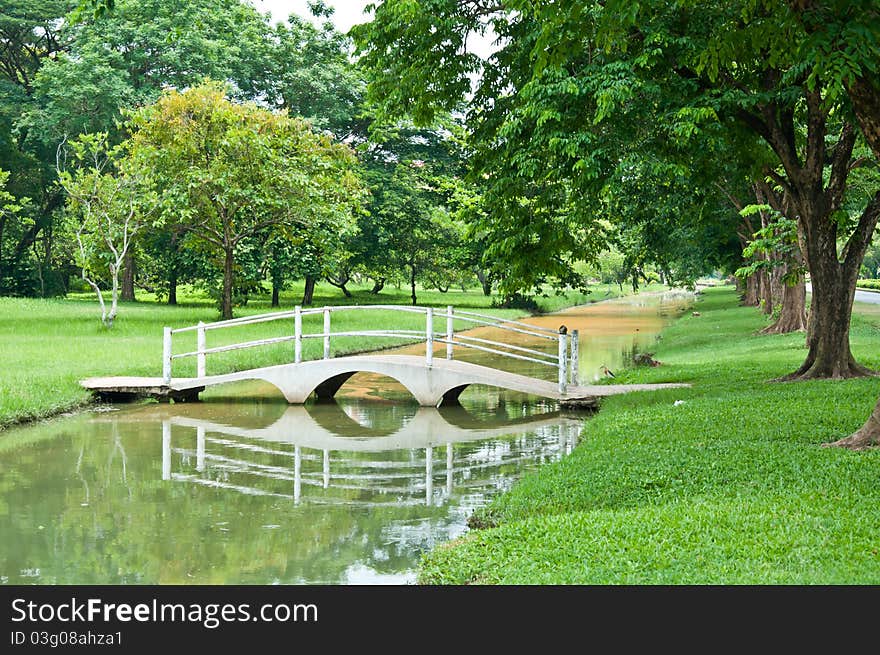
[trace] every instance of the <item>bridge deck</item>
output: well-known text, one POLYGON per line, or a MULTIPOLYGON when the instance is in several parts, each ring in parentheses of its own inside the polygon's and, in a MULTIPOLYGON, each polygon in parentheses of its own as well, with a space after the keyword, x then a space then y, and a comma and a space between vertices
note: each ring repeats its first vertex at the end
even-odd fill
POLYGON ((190 378, 174 378, 168 386, 159 377, 105 377, 83 380, 80 385, 106 398, 127 399, 141 396, 190 400, 197 398, 199 392, 210 386, 244 380, 264 380, 278 387, 291 404, 301 404, 314 392, 323 397, 332 397, 347 378, 358 372, 376 373, 396 379, 409 389, 422 405, 435 406, 444 400, 454 400, 463 389, 472 384, 482 384, 584 406, 595 405, 599 397, 630 392, 689 386, 681 383, 612 385, 569 385, 564 394, 560 392, 557 383, 457 360, 435 359, 431 367, 426 367, 424 357, 400 355, 361 355, 321 360, 312 360, 296 364, 287 364, 218 375, 190 378))

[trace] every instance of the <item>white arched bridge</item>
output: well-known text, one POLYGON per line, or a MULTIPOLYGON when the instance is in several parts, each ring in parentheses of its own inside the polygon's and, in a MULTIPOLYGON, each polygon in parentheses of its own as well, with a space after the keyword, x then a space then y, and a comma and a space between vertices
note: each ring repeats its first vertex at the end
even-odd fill
POLYGON ((475 384, 521 392, 576 406, 594 406, 599 397, 633 391, 685 386, 681 384, 603 385, 580 385, 578 378, 578 331, 568 332, 563 325, 557 330, 447 307, 445 312, 426 307, 381 305, 318 307, 273 313, 163 330, 162 377, 108 377, 84 379, 81 384, 103 398, 119 400, 145 396, 193 401, 206 387, 238 381, 261 380, 276 386, 291 405, 304 403, 312 394, 323 399, 332 398, 343 384, 356 373, 372 373, 398 380, 423 407, 455 402, 464 389, 475 384), (209 375, 207 357, 231 351, 269 346, 293 342, 289 362, 209 375), (372 329, 332 331, 331 315, 340 312, 373 312, 378 311, 423 315, 425 328, 420 330, 377 327, 372 329), (332 357, 332 337, 390 338, 424 344, 424 355, 396 354, 385 352, 332 357), (553 370, 552 381, 455 359, 456 348, 487 352, 501 362, 507 359, 530 362, 553 370), (277 321, 285 332, 292 319, 293 334, 207 347, 207 334, 277 321), (307 360, 303 359, 303 342, 310 339, 323 340, 323 358, 307 360), (174 362, 191 358, 196 360, 195 377, 174 377, 174 362), (323 315, 323 331, 304 332, 303 317, 323 315), (175 352, 174 340, 195 333, 195 350, 175 352), (454 330, 463 327, 491 327, 493 339, 454 330), (437 330, 438 321, 445 329, 437 330))

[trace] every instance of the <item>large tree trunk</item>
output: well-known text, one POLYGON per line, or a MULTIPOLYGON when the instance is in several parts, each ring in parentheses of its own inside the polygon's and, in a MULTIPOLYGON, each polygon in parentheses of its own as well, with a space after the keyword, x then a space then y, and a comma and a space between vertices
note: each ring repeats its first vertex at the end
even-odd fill
POLYGON ((221 320, 228 320, 233 318, 232 300, 234 261, 234 256, 233 247, 227 247, 225 250, 223 284, 221 306, 221 320))
MULTIPOLYGON (((850 350, 849 333, 856 281, 861 257, 846 257, 843 263, 838 258, 834 224, 826 217, 816 217, 804 225, 806 233, 813 232, 814 238, 807 238, 809 257, 813 300, 807 344, 808 352, 806 360, 798 370, 782 379, 788 380, 822 378, 850 378, 872 374, 869 370, 856 362, 850 350)), ((875 200, 880 201, 880 193, 875 200)))
POLYGON ((176 268, 173 266, 169 276, 168 285, 169 283, 168 302, 169 305, 177 305, 177 291, 178 281, 176 268))
POLYGON ((770 280, 771 276, 764 268, 757 273, 758 279, 758 286, 759 304, 763 313, 770 316, 773 312, 773 298, 770 280))
POLYGON ((412 304, 414 307, 417 303, 416 288, 416 269, 415 265, 410 265, 411 273, 410 277, 411 291, 411 298, 412 304))
POLYGON ((271 303, 271 307, 279 307, 280 285, 277 281, 273 280, 272 292, 271 303))
MULTIPOLYGON (((779 314, 775 322, 761 332, 767 334, 780 334, 806 330, 807 324, 806 305, 806 286, 803 274, 797 273, 797 282, 791 286, 782 281, 786 276, 804 269, 803 244, 802 231, 799 230, 794 243, 781 245, 779 250, 768 255, 769 260, 775 262, 770 278, 770 289, 774 307, 779 307, 779 314)), ((759 204, 768 204, 783 217, 797 216, 797 212, 793 207, 790 194, 778 192, 763 179, 754 183, 755 196, 759 204)), ((771 225, 771 217, 761 211, 762 227, 766 228, 771 225)))
POLYGON ((852 168, 852 152, 857 138, 853 125, 844 123, 832 148, 826 146, 828 111, 823 104, 822 89, 804 90, 807 131, 802 160, 796 141, 791 136, 794 132, 794 113, 770 104, 761 108, 761 117, 750 119, 779 156, 787 179, 769 172, 788 192, 805 243, 804 255, 811 274, 813 301, 807 358, 799 370, 781 379, 846 378, 868 375, 872 372, 856 363, 850 350, 849 329, 856 281, 859 268, 880 214, 880 190, 868 203, 839 254, 838 249, 839 225, 833 215, 841 209, 849 173, 852 168), (830 172, 825 175, 830 160, 830 172))
POLYGON ((385 285, 386 280, 383 276, 383 278, 379 278, 375 279, 374 284, 370 292, 370 293, 375 295, 381 292, 385 285))
POLYGON ((491 277, 487 276, 482 270, 478 269, 476 271, 476 275, 481 285, 482 291, 485 296, 490 296, 492 292, 492 282, 491 277))
POLYGON ((168 276, 168 297, 167 304, 172 305, 177 305, 178 268, 178 232, 173 232, 171 236, 170 245, 171 256, 170 257, 170 265, 167 272, 168 276))
MULTIPOLYGON (((874 81, 877 77, 867 75, 854 78, 847 87, 853 106, 854 111, 865 138, 877 159, 880 159, 880 87, 874 81)), ((871 415, 863 427, 852 435, 831 445, 842 446, 853 449, 861 449, 871 446, 880 444, 880 398, 877 403, 871 415)))
MULTIPOLYGON (((772 300, 774 311, 781 303, 783 298, 785 285, 782 280, 785 270, 783 266, 776 265, 771 271, 769 275, 769 289, 772 300)), ((778 260, 781 258, 778 254, 770 255, 778 260)))
POLYGON ((758 297, 758 274, 752 274, 746 280, 746 285, 745 292, 742 298, 742 305, 747 306, 758 306, 759 302, 758 297))
POLYGON ((301 304, 304 306, 308 306, 312 304, 313 300, 315 286, 317 278, 316 276, 307 275, 305 278, 305 284, 303 296, 301 304))
POLYGON ((129 249, 126 253, 124 259, 124 271, 120 299, 123 301, 135 301, 135 285, 134 283, 136 270, 136 266, 133 252, 129 249))
POLYGON ((797 331, 806 331, 807 326, 806 303, 806 286, 804 278, 800 276, 798 282, 792 286, 783 285, 779 316, 773 324, 761 331, 766 334, 784 334, 797 331))

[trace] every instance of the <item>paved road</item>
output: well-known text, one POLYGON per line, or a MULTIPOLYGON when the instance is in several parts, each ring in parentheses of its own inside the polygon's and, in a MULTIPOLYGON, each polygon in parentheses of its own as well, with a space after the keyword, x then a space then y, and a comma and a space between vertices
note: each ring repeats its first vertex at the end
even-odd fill
POLYGON ((869 291, 861 290, 857 289, 855 293, 855 301, 876 304, 880 304, 880 292, 869 291))
MULTIPOLYGON (((868 291, 857 289, 855 293, 855 301, 874 304, 880 304, 880 292, 868 291)), ((811 286, 808 282, 807 289, 808 293, 811 293, 811 286)))

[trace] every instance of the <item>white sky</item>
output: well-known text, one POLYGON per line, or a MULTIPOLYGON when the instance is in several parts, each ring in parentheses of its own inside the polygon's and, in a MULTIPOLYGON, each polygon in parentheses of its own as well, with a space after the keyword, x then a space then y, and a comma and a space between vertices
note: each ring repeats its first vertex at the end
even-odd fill
MULTIPOLYGON (((367 4, 380 4, 380 0, 325 0, 325 4, 335 9, 331 20, 339 31, 345 33, 355 24, 367 22, 372 19, 372 14, 363 12, 367 4)), ((256 8, 271 15, 273 23, 285 20, 292 13, 308 18, 312 18, 308 8, 307 0, 250 0, 256 8)), ((490 31, 489 35, 482 37, 473 34, 468 38, 467 49, 484 58, 488 57, 496 48, 490 43, 494 38, 490 31)))
MULTIPOLYGON (((341 32, 345 33, 355 24, 366 22, 370 19, 370 15, 363 13, 363 8, 373 0, 325 0, 325 3, 335 9, 332 20, 337 29, 341 32)), ((260 10, 270 14, 274 22, 286 20, 287 16, 293 13, 303 17, 311 18, 306 0, 252 0, 255 7, 260 10)))

